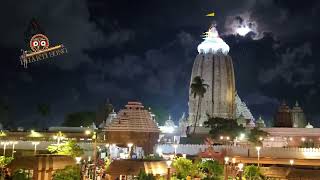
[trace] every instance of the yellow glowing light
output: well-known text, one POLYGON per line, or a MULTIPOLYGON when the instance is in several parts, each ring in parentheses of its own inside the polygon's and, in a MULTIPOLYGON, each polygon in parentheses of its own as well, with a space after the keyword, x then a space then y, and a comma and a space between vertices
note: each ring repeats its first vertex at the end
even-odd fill
POLYGON ((1 130, 0 135, 0 137, 2 137, 6 136, 6 133, 1 130))
POLYGON ((232 163, 235 164, 236 162, 236 158, 232 158, 232 163))
POLYGON ((208 17, 212 17, 216 15, 214 14, 216 13, 212 12, 206 15, 208 17))
POLYGON ((31 134, 30 132, 29 137, 42 137, 42 134, 38 132, 34 131, 36 130, 31 130, 31 134))
POLYGON ((290 165, 293 165, 294 164, 294 160, 292 159, 289 161, 290 165))

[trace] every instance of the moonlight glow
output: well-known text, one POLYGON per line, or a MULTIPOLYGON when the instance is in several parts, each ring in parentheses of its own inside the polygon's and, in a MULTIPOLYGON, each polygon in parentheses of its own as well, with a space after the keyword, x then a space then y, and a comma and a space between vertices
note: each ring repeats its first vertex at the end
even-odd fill
POLYGON ((240 27, 236 29, 236 33, 240 35, 240 36, 244 36, 250 32, 251 32, 251 29, 247 26, 243 26, 241 27, 240 27))

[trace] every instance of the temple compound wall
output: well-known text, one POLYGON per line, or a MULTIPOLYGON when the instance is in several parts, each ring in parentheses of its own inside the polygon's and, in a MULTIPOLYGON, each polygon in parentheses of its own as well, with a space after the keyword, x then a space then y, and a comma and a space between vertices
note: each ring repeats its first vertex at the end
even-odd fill
MULTIPOLYGON (((320 159, 320 148, 293 148, 271 147, 263 147, 260 151, 260 157, 286 158, 299 159, 320 159)), ((174 146, 172 145, 161 144, 157 144, 154 149, 154 153, 158 153, 160 148, 163 154, 172 154, 176 151, 177 154, 197 155, 205 150, 210 145, 192 144, 179 144, 175 150, 174 146)), ((220 146, 212 146, 215 152, 221 152, 226 150, 227 154, 226 155, 231 157, 235 156, 248 157, 257 157, 257 151, 255 147, 233 146, 218 145, 220 146)))

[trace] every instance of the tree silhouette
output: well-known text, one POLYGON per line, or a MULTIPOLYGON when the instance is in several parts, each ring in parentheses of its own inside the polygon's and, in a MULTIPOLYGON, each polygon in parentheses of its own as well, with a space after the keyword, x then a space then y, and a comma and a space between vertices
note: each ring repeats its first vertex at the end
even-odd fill
POLYGON ((193 94, 194 98, 198 97, 198 103, 196 115, 194 124, 193 135, 195 132, 196 126, 198 122, 199 118, 199 112, 201 108, 201 102, 203 97, 206 92, 206 87, 207 89, 208 85, 203 83, 205 81, 199 76, 195 76, 193 80, 190 89, 191 87, 191 94, 193 94))

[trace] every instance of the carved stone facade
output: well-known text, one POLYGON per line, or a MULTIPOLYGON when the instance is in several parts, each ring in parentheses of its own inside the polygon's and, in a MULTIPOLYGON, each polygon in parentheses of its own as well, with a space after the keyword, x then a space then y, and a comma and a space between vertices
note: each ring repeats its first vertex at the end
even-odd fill
POLYGON ((159 133, 160 131, 156 124, 152 118, 149 111, 144 109, 144 107, 141 103, 137 102, 129 102, 126 106, 126 108, 119 111, 116 118, 112 120, 112 122, 106 126, 105 130, 106 132, 106 140, 111 144, 116 144, 120 146, 127 146, 128 143, 132 143, 136 146, 143 147, 143 149, 147 154, 152 152, 154 144, 155 145, 159 137, 159 133))
POLYGON ((198 119, 197 126, 202 126, 207 119, 207 115, 214 117, 231 118, 235 118, 235 84, 234 71, 233 67, 232 58, 228 55, 229 47, 218 35, 215 27, 211 27, 208 32, 208 35, 202 43, 198 47, 198 51, 199 53, 195 59, 192 71, 190 86, 193 80, 196 76, 200 76, 208 86, 205 93, 198 110, 199 98, 198 96, 195 98, 190 89, 189 98, 189 124, 194 125, 196 117, 197 111, 198 111, 198 119))
MULTIPOLYGON (((196 58, 193 67, 191 79, 191 84, 194 77, 199 76, 204 80, 204 83, 209 85, 205 94, 201 102, 200 108, 198 113, 200 117, 197 124, 198 126, 202 126, 207 119, 207 114, 212 117, 233 118, 235 117, 235 86, 234 71, 231 57, 228 55, 207 53, 209 54, 199 54, 196 58)), ((190 90, 189 101, 189 118, 191 125, 194 122, 197 111, 199 100, 198 96, 195 99, 190 90)))

